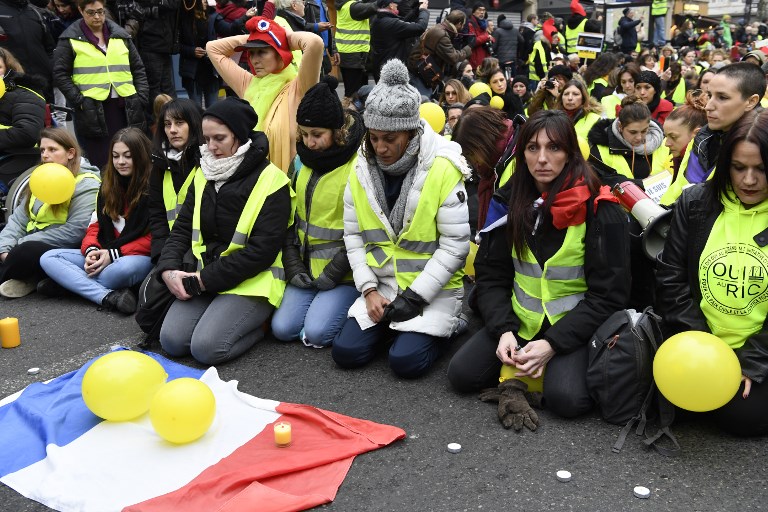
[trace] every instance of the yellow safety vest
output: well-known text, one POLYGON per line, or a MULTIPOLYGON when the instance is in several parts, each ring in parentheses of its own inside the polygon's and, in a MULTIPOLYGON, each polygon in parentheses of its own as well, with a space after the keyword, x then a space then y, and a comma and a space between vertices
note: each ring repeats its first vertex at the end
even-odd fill
POLYGON ((513 250, 513 260, 515 272, 512 299, 512 308, 521 323, 518 333, 523 339, 531 340, 540 330, 546 317, 552 326, 570 311, 575 308, 584 297, 587 287, 584 269, 586 222, 567 228, 563 245, 544 265, 543 270, 527 247, 524 253, 522 260, 518 259, 513 250))
MULTIPOLYGON (((349 186, 353 197, 358 224, 365 248, 367 264, 371 267, 380 268, 392 260, 398 286, 401 291, 409 287, 424 269, 439 245, 436 216, 439 208, 462 179, 460 172, 445 158, 437 157, 429 171, 421 192, 414 215, 410 222, 396 239, 391 238, 384 224, 375 212, 355 172, 350 173, 349 186)), ((446 290, 461 288, 464 269, 460 267, 442 288, 446 290)))
POLYGON ((574 125, 574 128, 576 132, 578 137, 582 138, 583 140, 587 140, 587 136, 592 127, 601 119, 601 115, 591 112, 581 117, 574 125))
POLYGON ((593 82, 589 85, 588 89, 588 93, 591 95, 594 88, 596 84, 599 84, 605 86, 603 87, 608 87, 609 84, 605 78, 600 77, 593 80, 593 82))
MULTIPOLYGON (((301 169, 295 183, 297 198, 297 232, 301 247, 302 259, 308 251, 310 261, 310 270, 312 277, 317 278, 335 255, 344 249, 344 227, 343 218, 344 206, 343 197, 347 182, 357 163, 357 152, 347 163, 321 176, 312 192, 311 197, 307 197, 307 188, 313 171, 304 165, 301 169)), ((351 280, 351 272, 345 280, 351 280)))
MULTIPOLYGON (((607 146, 600 145, 596 145, 603 163, 608 167, 613 169, 619 174, 623 175, 629 179, 635 179, 629 164, 623 154, 612 154, 607 146)), ((671 171, 668 167, 670 161, 669 154, 669 148, 663 145, 658 148, 652 153, 650 176, 666 170, 671 171)), ((634 158, 644 158, 641 155, 634 158)))
MULTIPOLYGON (((28 205, 28 212, 29 220, 27 224, 26 231, 29 233, 36 230, 41 230, 51 225, 66 224, 71 198, 64 202, 58 205, 51 205, 36 198, 30 188, 30 197, 28 205), (40 205, 36 212, 34 208, 36 204, 40 205)), ((101 182, 100 178, 94 174, 85 172, 78 174, 75 178, 76 187, 83 179, 91 178, 101 182)))
POLYGON ((184 202, 190 185, 195 177, 196 172, 199 167, 195 167, 190 172, 177 193, 174 188, 173 180, 171 170, 167 169, 164 174, 163 183, 163 198, 169 229, 173 229, 172 228, 184 202))
POLYGON ((570 29, 566 24, 565 32, 566 54, 577 53, 576 47, 579 33, 585 32, 585 27, 587 19, 585 17, 579 24, 575 29, 570 29))
MULTIPOLYGON (((223 258, 245 247, 255 222, 267 197, 289 183, 287 176, 278 168, 270 163, 262 172, 252 190, 240 216, 228 247, 219 256, 223 258)), ((281 304, 285 288, 285 275, 282 263, 282 250, 270 267, 253 277, 245 279, 235 287, 219 293, 266 298, 276 309, 281 304)), ((198 262, 198 270, 204 268, 202 256, 207 250, 200 231, 200 218, 203 192, 207 182, 201 169, 197 168, 194 179, 195 189, 195 203, 192 224, 192 251, 198 262)), ((291 213, 286 223, 286 228, 291 225, 295 206, 295 196, 291 190, 292 204, 291 213)))
POLYGON ((679 82, 674 91, 671 100, 676 105, 681 105, 685 103, 686 97, 686 85, 685 80, 682 76, 679 82))
POLYGON ((337 12, 337 24, 335 32, 335 40, 338 53, 368 53, 370 50, 370 29, 368 20, 364 20, 358 21, 353 19, 350 14, 350 8, 354 1, 350 0, 343 5, 337 12))
POLYGON ((666 14, 668 9, 667 2, 666 0, 653 0, 651 7, 651 16, 655 17, 662 16, 666 14))
POLYGON ((119 96, 126 97, 136 94, 131 71, 128 48, 123 40, 119 38, 110 38, 106 55, 98 48, 88 41, 70 39, 73 50, 75 54, 72 79, 74 83, 85 97, 100 101, 106 100, 110 94, 110 89, 114 88, 119 96))
POLYGON ((529 65, 529 79, 538 81, 545 77, 539 77, 536 71, 535 64, 537 57, 546 73, 547 64, 546 55, 546 50, 541 41, 537 41, 534 45, 529 57, 528 63, 529 65))
POLYGON ((620 105, 622 100, 615 94, 611 94, 603 97, 600 101, 603 108, 605 117, 609 119, 616 119, 616 107, 620 105))
MULTIPOLYGON (((679 169, 676 179, 662 196, 660 200, 660 205, 669 206, 676 202, 682 193, 683 190, 690 184, 686 176, 686 172, 690 156, 692 151, 694 140, 692 139, 687 146, 682 160, 679 169)), ((706 181, 710 180, 714 175, 714 168, 709 174, 706 181)))

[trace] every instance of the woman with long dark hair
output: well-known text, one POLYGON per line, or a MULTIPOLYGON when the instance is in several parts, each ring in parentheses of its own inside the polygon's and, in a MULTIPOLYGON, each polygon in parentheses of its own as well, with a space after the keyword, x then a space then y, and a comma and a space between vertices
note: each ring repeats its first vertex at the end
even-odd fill
POLYGON ((604 95, 600 100, 604 113, 604 117, 610 119, 615 119, 623 98, 629 95, 634 95, 635 84, 639 77, 640 71, 638 66, 633 63, 628 63, 615 70, 614 88, 611 94, 604 95))
POLYGON ((583 77, 590 96, 599 101, 605 96, 611 94, 611 90, 608 83, 608 75, 616 68, 618 61, 618 56, 614 53, 609 52, 605 53, 601 53, 599 57, 587 67, 583 77))
POLYGON ((557 110, 535 113, 523 126, 519 136, 516 171, 505 186, 493 197, 498 207, 493 211, 507 211, 506 216, 488 220, 475 262, 477 277, 477 301, 486 326, 460 348, 449 365, 448 378, 457 391, 468 392, 497 385, 503 364, 517 374, 501 383, 498 390, 484 394, 484 398, 513 402, 521 407, 512 412, 500 405, 500 419, 506 428, 537 428, 536 416, 526 401, 527 384, 518 378, 543 378, 544 406, 560 416, 573 417, 587 412, 594 405, 586 389, 587 345, 596 328, 615 311, 624 307, 629 296, 629 249, 626 216, 606 187, 602 187, 581 154, 573 126, 567 115, 557 110))
POLYGON ((136 309, 136 298, 130 288, 143 280, 151 269, 148 197, 147 191, 151 165, 149 139, 137 128, 127 128, 116 132, 109 146, 111 157, 104 170, 95 213, 80 249, 60 249, 49 251, 41 258, 41 266, 49 276, 62 287, 109 309, 114 309, 125 314, 133 314, 136 309))

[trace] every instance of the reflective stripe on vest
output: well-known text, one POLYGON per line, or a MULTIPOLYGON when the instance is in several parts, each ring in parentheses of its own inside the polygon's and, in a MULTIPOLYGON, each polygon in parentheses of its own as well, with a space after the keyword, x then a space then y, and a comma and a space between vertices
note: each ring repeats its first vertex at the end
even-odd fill
MULTIPOLYGON (((255 222, 267 197, 289 183, 287 176, 278 168, 271 163, 262 172, 252 190, 239 218, 231 240, 226 250, 220 254, 221 259, 245 247, 255 222)), ((253 277, 247 278, 233 288, 219 293, 266 298, 275 308, 279 307, 285 288, 285 275, 282 263, 282 250, 270 267, 253 277)), ((198 262, 198 269, 204 268, 202 255, 207 251, 200 230, 200 220, 203 191, 208 183, 203 174, 202 170, 198 167, 194 177, 195 191, 195 199, 192 223, 192 251, 198 262)), ((286 223, 286 228, 291 225, 295 203, 295 196, 291 190, 292 204, 291 213, 286 223)))
MULTIPOLYGON (((312 277, 317 278, 334 256, 344 248, 343 236, 344 232, 343 214, 344 210, 343 195, 350 173, 354 171, 357 160, 356 152, 348 162, 334 170, 320 176, 311 192, 311 197, 308 197, 308 185, 314 171, 304 165, 297 176, 295 187, 297 198, 296 216, 297 220, 297 232, 301 248, 301 256, 304 261, 309 257, 309 267, 312 277)), ((351 280, 351 272, 344 280, 351 280)))
POLYGON ((587 288, 584 266, 586 223, 568 227, 563 244, 559 250, 546 262, 543 270, 527 247, 522 260, 517 258, 513 251, 513 260, 515 271, 512 302, 513 310, 522 323, 518 335, 527 340, 532 340, 542 327, 545 317, 553 325, 568 312, 575 308, 584 297, 587 288))
MULTIPOLYGON (((29 219, 26 229, 27 233, 37 230, 41 230, 51 225, 66 224, 71 198, 64 202, 58 205, 52 205, 43 202, 35 197, 32 193, 30 188, 30 197, 28 205, 28 215, 29 219)), ((75 178, 75 182, 76 186, 83 180, 87 178, 95 179, 100 182, 100 178, 94 174, 86 172, 78 174, 75 178)))
POLYGON ((337 13, 337 24, 335 34, 335 40, 338 53, 366 53, 370 51, 370 31, 368 19, 359 21, 352 18, 350 14, 350 8, 353 2, 348 0, 337 13))
POLYGON ((578 34, 585 32, 585 28, 587 19, 585 17, 579 24, 576 28, 572 29, 567 26, 565 28, 565 33, 566 53, 569 54, 577 52, 576 48, 578 39, 578 34))
MULTIPOLYGON (((601 161, 608 167, 613 169, 618 173, 630 179, 635 179, 633 172, 624 155, 620 154, 611 154, 608 146, 597 145, 601 161)), ((651 155, 651 161, 650 176, 667 169, 667 165, 669 158, 669 149, 662 144, 651 155)), ((646 157, 636 155, 635 158, 644 158, 646 157)))
POLYGON ((184 202, 190 185, 195 177, 196 172, 199 167, 195 167, 190 172, 177 193, 174 188, 172 176, 170 169, 165 170, 163 181, 163 199, 166 211, 166 215, 170 230, 172 228, 184 202))
POLYGON ((70 40, 75 55, 72 80, 84 96, 100 101, 106 100, 110 94, 110 88, 113 87, 119 96, 124 97, 136 94, 131 71, 128 48, 123 40, 119 38, 110 38, 106 55, 98 48, 88 41, 70 40))
POLYGON ((589 85, 588 89, 588 93, 591 95, 594 88, 596 84, 599 84, 605 86, 603 87, 608 87, 609 84, 605 78, 600 77, 593 80, 593 82, 589 85))
POLYGON ((545 77, 539 77, 536 71, 535 64, 536 60, 540 61, 545 72, 547 69, 546 50, 541 42, 542 41, 537 41, 534 45, 529 57, 528 63, 529 65, 529 80, 535 80, 537 81, 545 77))
MULTIPOLYGON (((460 173, 446 158, 436 157, 420 192, 418 203, 412 218, 405 217, 405 229, 395 241, 391 238, 382 220, 374 210, 355 172, 350 173, 349 186, 353 197, 358 224, 366 251, 367 265, 379 268, 392 261, 399 290, 407 289, 424 269, 438 247, 437 211, 462 178, 460 173)), ((462 287, 463 268, 459 268, 443 287, 444 290, 455 289, 462 287)))

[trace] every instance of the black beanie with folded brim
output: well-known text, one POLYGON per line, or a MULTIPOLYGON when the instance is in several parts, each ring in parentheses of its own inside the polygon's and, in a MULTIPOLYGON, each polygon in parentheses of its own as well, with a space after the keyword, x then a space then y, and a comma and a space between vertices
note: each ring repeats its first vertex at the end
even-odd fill
POLYGON ((227 98, 216 102, 203 113, 203 118, 209 116, 215 118, 228 127, 234 134, 242 145, 249 141, 258 121, 258 117, 252 106, 245 100, 232 97, 227 98))

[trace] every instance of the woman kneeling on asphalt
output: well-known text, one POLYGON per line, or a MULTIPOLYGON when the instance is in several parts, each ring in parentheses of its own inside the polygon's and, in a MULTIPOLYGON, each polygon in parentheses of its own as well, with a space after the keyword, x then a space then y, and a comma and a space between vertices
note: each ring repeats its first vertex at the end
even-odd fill
POLYGON ((662 330, 666 337, 689 330, 711 332, 733 348, 741 365, 743 386, 730 402, 710 414, 723 430, 738 435, 765 435, 768 431, 768 385, 764 382, 768 374, 768 271, 768 183, 765 166, 768 161, 768 111, 757 114, 750 110, 733 126, 724 139, 714 175, 711 180, 686 189, 676 204, 665 246, 657 264, 657 305, 663 316, 662 330))
POLYGON ((301 340, 305 345, 319 348, 330 346, 346 320, 347 312, 359 295, 354 286, 343 238, 344 191, 350 174, 357 163, 360 144, 365 134, 365 128, 361 116, 355 112, 344 111, 335 89, 339 82, 329 75, 308 91, 297 109, 298 133, 297 151, 303 165, 294 178, 297 206, 295 223, 289 228, 283 250, 283 262, 288 283, 283 300, 272 321, 272 330, 277 339, 285 341, 301 340))
POLYGON ((202 364, 216 364, 238 357, 264 337, 263 325, 282 300, 285 285, 281 254, 283 239, 292 217, 292 194, 288 177, 268 160, 269 143, 263 132, 253 132, 258 116, 245 100, 228 98, 213 105, 203 114, 202 129, 206 144, 201 146, 200 166, 160 256, 158 268, 167 287, 176 298, 164 319, 160 333, 161 346, 169 355, 180 357, 190 354, 202 364), (185 272, 184 257, 191 248, 197 272, 185 272))
POLYGON ((344 197, 344 237, 356 287, 362 294, 350 308, 347 322, 333 343, 332 356, 339 366, 350 368, 362 366, 374 358, 377 344, 394 334, 394 340, 389 351, 390 368, 399 376, 413 378, 424 374, 439 356, 439 344, 458 330, 463 292, 462 278, 464 262, 469 250, 469 227, 466 191, 462 180, 471 174, 459 146, 436 134, 419 116, 420 94, 409 83, 408 71, 402 62, 393 58, 382 67, 380 80, 367 99, 364 120, 368 130, 355 170, 351 173, 344 197))
MULTIPOLYGON (((572 417, 588 412, 594 406, 586 387, 588 343, 593 333, 612 313, 625 307, 630 287, 628 228, 626 216, 606 187, 600 187, 599 181, 583 158, 572 123, 565 113, 554 110, 537 112, 522 127, 519 140, 516 171, 505 186, 496 193, 490 212, 508 211, 498 219, 489 214, 475 262, 477 301, 486 325, 457 351, 449 365, 448 377, 455 390, 469 392, 497 385, 503 364, 519 377, 543 378, 544 406, 559 416, 572 417)), ((526 426, 534 431, 539 421, 526 400, 527 383, 511 377, 483 397, 507 401, 505 407, 499 407, 500 418, 505 428, 526 426)))

